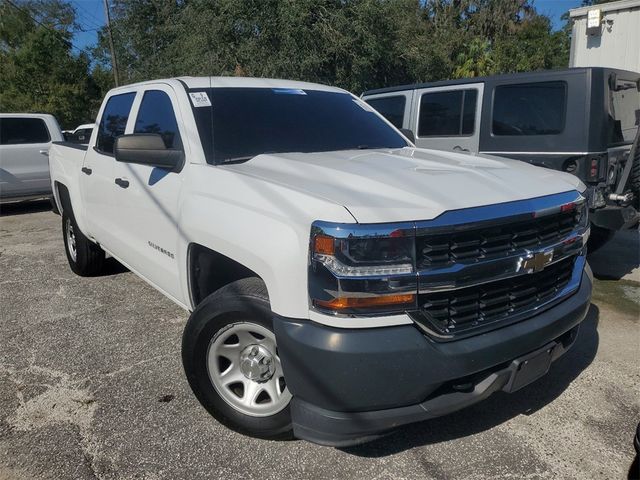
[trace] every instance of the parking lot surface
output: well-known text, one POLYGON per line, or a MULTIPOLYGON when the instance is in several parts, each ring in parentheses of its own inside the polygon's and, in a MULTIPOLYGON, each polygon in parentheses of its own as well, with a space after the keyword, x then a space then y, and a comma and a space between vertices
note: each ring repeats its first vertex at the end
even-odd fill
POLYGON ((74 276, 67 265, 60 230, 60 218, 49 211, 45 203, 3 207, 0 228, 0 480, 35 478, 59 479, 122 478, 158 479, 189 478, 259 479, 282 478, 416 479, 435 478, 625 478, 633 457, 633 435, 640 416, 640 284, 638 231, 625 232, 590 259, 597 277, 592 306, 573 349, 553 365, 548 375, 513 395, 499 393, 472 408, 441 418, 403 428, 390 436, 362 446, 345 449, 328 448, 301 441, 278 442, 257 440, 236 434, 214 421, 197 402, 184 379, 180 358, 180 340, 187 313, 131 273, 112 262, 109 275, 90 279, 74 276))

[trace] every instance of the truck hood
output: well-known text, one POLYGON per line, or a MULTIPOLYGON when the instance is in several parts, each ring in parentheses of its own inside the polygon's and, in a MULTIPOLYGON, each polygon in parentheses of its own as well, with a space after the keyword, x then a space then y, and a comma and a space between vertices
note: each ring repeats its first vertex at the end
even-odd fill
POLYGON ((389 150, 366 150, 308 153, 262 154, 242 164, 229 165, 222 167, 327 200, 345 207, 358 223, 375 223, 433 219, 446 211, 533 198, 573 190, 583 191, 585 187, 578 178, 568 174, 534 166, 520 161, 479 155, 411 148, 389 150))

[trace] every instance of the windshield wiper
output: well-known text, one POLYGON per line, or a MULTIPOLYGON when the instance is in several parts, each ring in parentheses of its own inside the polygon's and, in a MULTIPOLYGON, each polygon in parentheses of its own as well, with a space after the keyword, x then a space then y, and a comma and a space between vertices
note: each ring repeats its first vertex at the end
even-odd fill
POLYGON ((240 163, 245 162, 252 159, 253 158, 258 155, 246 155, 248 156, 231 157, 233 158, 224 159, 222 163, 224 164, 233 163, 240 163))

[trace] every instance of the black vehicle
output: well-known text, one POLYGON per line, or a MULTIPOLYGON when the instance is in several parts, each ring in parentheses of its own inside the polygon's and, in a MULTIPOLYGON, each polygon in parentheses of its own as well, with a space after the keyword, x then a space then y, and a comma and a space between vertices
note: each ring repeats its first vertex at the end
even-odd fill
POLYGON ((631 152, 633 145, 638 143, 638 125, 640 121, 640 73, 604 68, 591 67, 512 74, 410 85, 366 91, 361 96, 397 127, 411 131, 417 147, 471 152, 513 158, 537 165, 574 174, 586 184, 592 224, 592 249, 600 246, 618 230, 632 227, 639 222, 638 203, 640 184, 640 153, 637 147, 631 152))

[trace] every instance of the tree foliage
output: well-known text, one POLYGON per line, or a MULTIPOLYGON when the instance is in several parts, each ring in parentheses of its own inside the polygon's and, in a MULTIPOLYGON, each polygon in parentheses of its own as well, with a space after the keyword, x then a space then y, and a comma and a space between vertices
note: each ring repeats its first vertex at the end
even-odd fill
MULTIPOLYGON (((114 39, 123 83, 179 75, 238 75, 287 78, 334 84, 356 92, 369 88, 413 82, 562 67, 567 65, 569 44, 566 32, 553 32, 548 17, 537 14, 530 0, 219 0, 212 2, 205 0, 111 0, 114 39)), ((103 32, 96 54, 106 68, 109 64, 108 45, 103 32)))
MULTIPOLYGON (((567 66, 570 29, 553 32, 549 18, 536 12, 531 0, 110 0, 112 27, 121 83, 184 75, 237 75, 296 79, 336 85, 358 93, 369 88, 443 79, 562 67, 567 66)), ((53 113, 67 127, 93 119, 105 90, 114 86, 106 29, 100 31, 98 45, 90 52, 80 52, 70 46, 76 26, 74 5, 63 0, 0 0, 0 111, 40 111, 53 113)))
POLYGON ((0 112, 41 112, 54 114, 63 127, 70 128, 93 119, 100 94, 89 72, 90 60, 86 53, 74 53, 71 42, 72 32, 75 27, 75 12, 70 5, 60 0, 31 0, 0 3, 0 96, 0 112))

